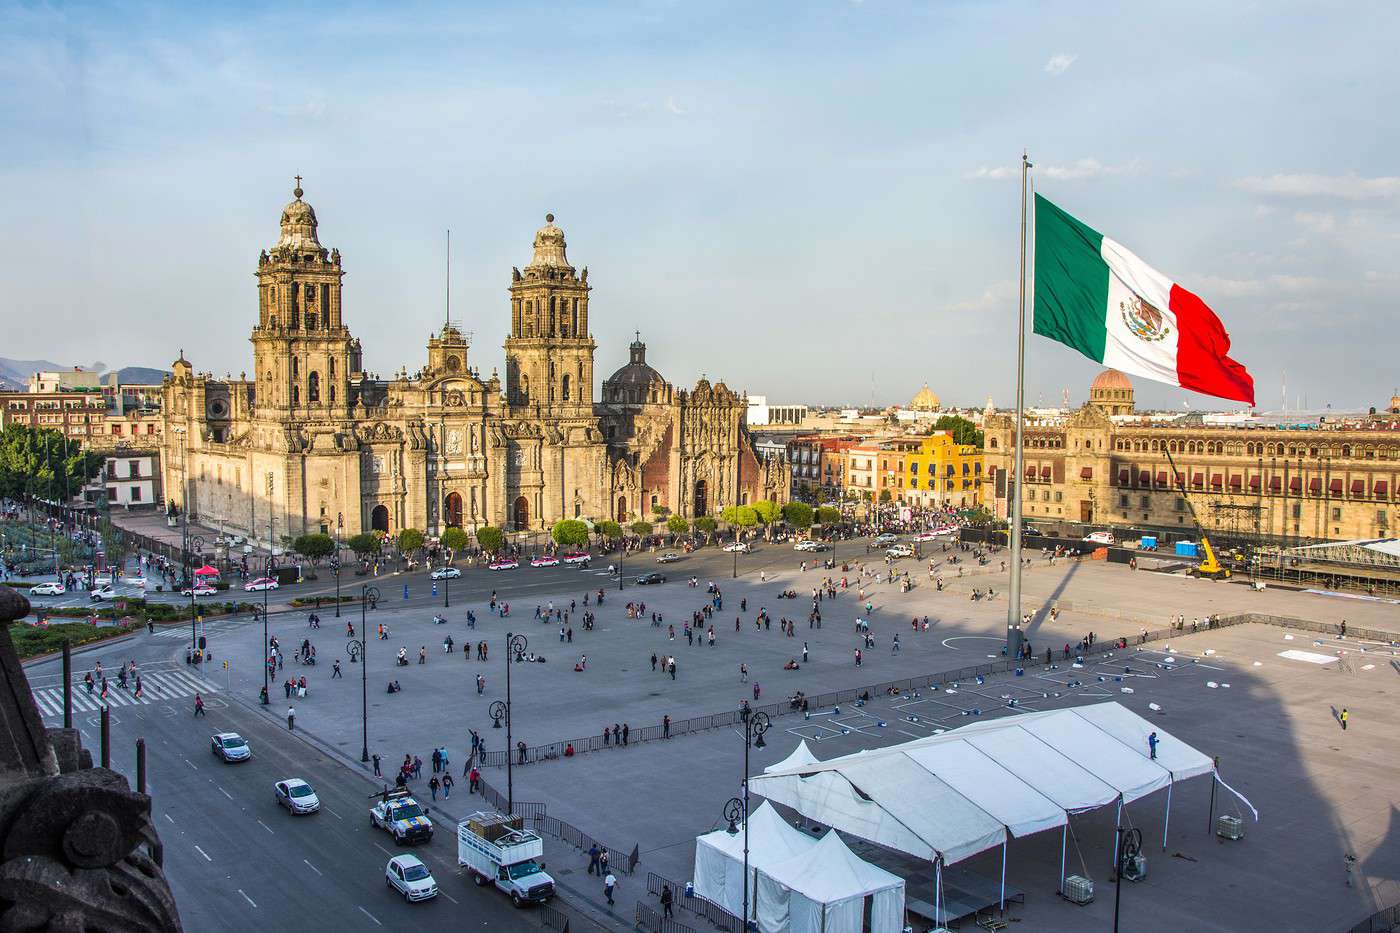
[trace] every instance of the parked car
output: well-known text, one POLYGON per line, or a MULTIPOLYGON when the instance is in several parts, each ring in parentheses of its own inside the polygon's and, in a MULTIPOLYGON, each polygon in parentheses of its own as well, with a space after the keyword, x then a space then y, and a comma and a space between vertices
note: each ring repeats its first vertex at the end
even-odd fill
POLYGON ((745 542, 735 542, 727 545, 722 549, 726 552, 730 552, 751 553, 751 546, 745 542))
POLYGON ((897 542, 898 538, 895 534, 886 532, 878 535, 873 539, 873 543, 878 546, 891 545, 897 542))
POLYGON ((438 580, 452 578, 458 578, 462 575, 460 569, 450 566, 435 569, 430 575, 431 579, 438 580))
POLYGON ((913 557, 913 549, 906 545, 896 545, 886 550, 886 554, 890 557, 896 559, 913 557))
POLYGON ((656 562, 660 564, 664 564, 676 562, 682 559, 678 553, 672 552, 667 552, 656 558, 656 562))
POLYGON ((187 587, 181 591, 181 595, 187 597, 192 595, 196 597, 213 595, 218 592, 216 588, 203 583, 199 583, 192 587, 187 587))
POLYGON ((280 584, 276 580, 268 577, 261 577, 253 580, 245 584, 243 588, 245 592, 253 592, 279 589, 280 584))
POLYGON ((424 863, 417 856, 410 854, 402 854, 390 859, 386 867, 386 885, 404 896, 407 901, 412 902, 430 899, 437 895, 438 889, 435 880, 424 863))
POLYGON ((90 596, 92 600, 105 600, 114 599, 117 595, 114 589, 109 585, 91 591, 90 596))
POLYGON ((320 808, 320 801, 311 786, 304 780, 297 778, 289 778, 274 784, 274 792, 278 803, 294 814, 303 814, 317 812, 320 808))
POLYGON ((60 583, 52 581, 38 584, 30 588, 28 592, 32 595, 62 595, 66 592, 65 587, 60 583))
POLYGON ((511 570, 519 568, 519 562, 513 559, 502 559, 491 562, 488 566, 488 570, 495 571, 511 570))
POLYGON ((666 576, 657 572, 652 572, 636 577, 635 584, 640 585, 661 584, 666 582, 666 576))
POLYGON ((213 754, 226 762, 245 761, 251 759, 251 751, 245 740, 237 733, 228 732, 211 735, 211 750, 213 754))
POLYGON ((529 564, 533 567, 554 567, 560 565, 560 559, 549 555, 541 555, 531 560, 529 564))
POLYGON ((562 563, 570 565, 587 565, 591 559, 591 554, 584 552, 570 552, 562 556, 562 563))

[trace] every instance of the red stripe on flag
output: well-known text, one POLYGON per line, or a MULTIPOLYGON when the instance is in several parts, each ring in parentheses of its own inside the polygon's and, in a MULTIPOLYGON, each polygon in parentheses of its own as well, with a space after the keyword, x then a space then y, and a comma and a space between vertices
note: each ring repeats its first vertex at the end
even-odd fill
POLYGON ((1181 387, 1212 396, 1254 404, 1254 380, 1243 366, 1228 356, 1231 344, 1229 336, 1218 317, 1199 297, 1173 283, 1168 304, 1177 317, 1178 333, 1177 368, 1181 387))

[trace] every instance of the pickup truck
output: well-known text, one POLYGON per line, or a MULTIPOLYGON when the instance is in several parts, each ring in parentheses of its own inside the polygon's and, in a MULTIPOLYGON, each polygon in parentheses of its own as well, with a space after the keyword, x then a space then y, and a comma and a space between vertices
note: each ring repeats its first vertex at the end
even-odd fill
POLYGON ((379 794, 370 812, 370 826, 381 828, 390 833, 398 845, 431 840, 434 830, 432 822, 405 788, 379 794))
POLYGON ((524 829, 519 816, 510 819, 494 813, 477 812, 458 824, 458 864, 465 868, 479 887, 492 884, 511 898, 513 905, 519 908, 529 903, 543 903, 555 894, 554 880, 544 871, 542 838, 537 834, 524 829))

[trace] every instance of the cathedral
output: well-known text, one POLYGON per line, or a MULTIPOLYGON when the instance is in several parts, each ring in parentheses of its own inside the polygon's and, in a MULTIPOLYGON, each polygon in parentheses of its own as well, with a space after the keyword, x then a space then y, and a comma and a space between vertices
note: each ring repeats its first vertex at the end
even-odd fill
POLYGON ((646 347, 638 333, 627 362, 601 384, 601 402, 595 402, 588 271, 569 264, 564 234, 550 214, 534 238, 530 263, 511 272, 504 380, 494 369, 488 378, 469 361, 469 339, 450 321, 428 340, 424 367, 386 380, 364 372, 361 342, 351 334, 342 315, 342 256, 319 242, 317 217, 298 183, 293 199, 281 212, 279 239, 258 257, 252 370, 234 381, 196 372, 182 351, 163 387, 163 474, 172 502, 206 525, 273 541, 315 531, 343 537, 373 529, 393 534, 410 527, 434 536, 449 528, 491 525, 513 532, 546 530, 560 519, 652 521, 669 512, 691 518, 718 513, 724 506, 787 498, 791 469, 782 458, 758 458, 744 420, 747 400, 721 383, 700 379, 691 390, 676 389, 646 362, 646 347))

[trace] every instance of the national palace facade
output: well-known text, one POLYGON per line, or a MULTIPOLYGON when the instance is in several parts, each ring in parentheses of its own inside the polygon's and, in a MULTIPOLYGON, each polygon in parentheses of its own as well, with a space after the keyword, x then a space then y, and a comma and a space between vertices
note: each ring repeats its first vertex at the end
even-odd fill
POLYGON ((758 458, 744 420, 746 400, 723 384, 700 379, 691 390, 676 389, 647 363, 639 333, 628 362, 602 383, 601 402, 594 402, 594 341, 591 335, 588 269, 570 266, 563 233, 550 214, 534 238, 531 262, 511 272, 504 375, 483 376, 468 360, 469 340, 449 321, 428 341, 424 368, 386 380, 365 373, 360 340, 352 336, 342 314, 342 256, 319 243, 317 217, 299 185, 281 215, 279 239, 258 257, 252 371, 233 381, 196 372, 182 351, 163 387, 162 465, 169 499, 206 524, 264 537, 271 526, 278 539, 316 531, 337 535, 416 528, 435 535, 453 525, 471 529, 486 523, 511 531, 544 530, 562 518, 634 520, 671 512, 691 518, 763 499, 786 500, 791 471, 782 457, 758 458))

